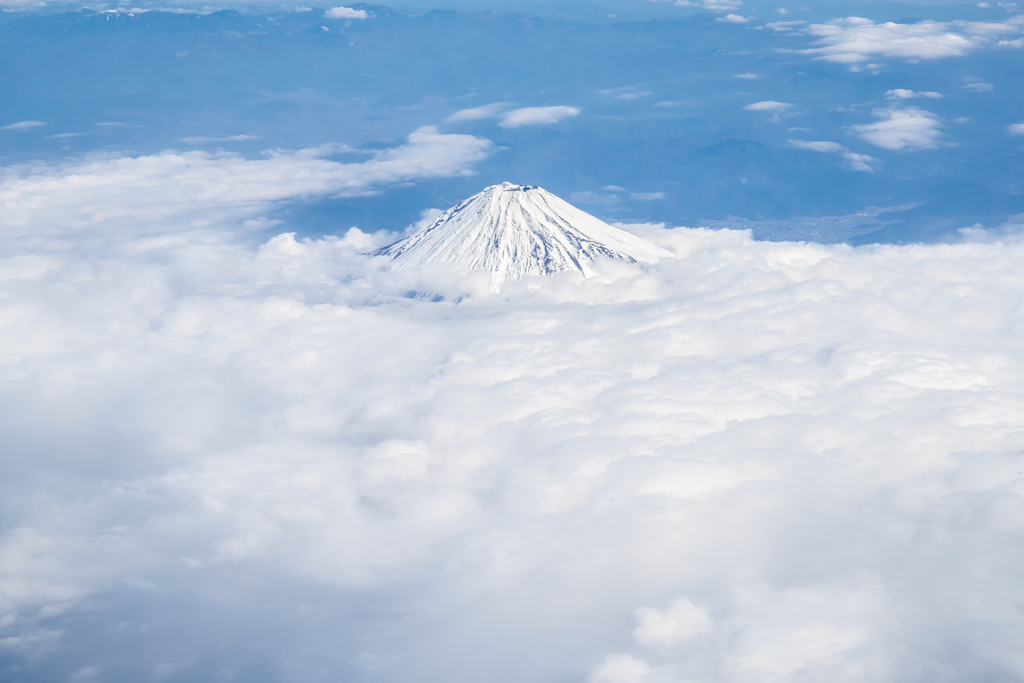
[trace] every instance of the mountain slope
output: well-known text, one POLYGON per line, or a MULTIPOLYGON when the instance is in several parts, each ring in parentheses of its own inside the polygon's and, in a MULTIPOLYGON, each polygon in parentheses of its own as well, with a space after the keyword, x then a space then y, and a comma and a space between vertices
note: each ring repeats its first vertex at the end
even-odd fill
POLYGON ((502 279, 575 270, 589 276, 591 263, 601 257, 636 263, 652 263, 669 253, 580 210, 539 187, 503 183, 488 188, 445 212, 426 228, 394 244, 376 251, 371 255, 392 257, 392 269, 407 269, 429 264, 458 264, 470 268, 487 270, 502 279))

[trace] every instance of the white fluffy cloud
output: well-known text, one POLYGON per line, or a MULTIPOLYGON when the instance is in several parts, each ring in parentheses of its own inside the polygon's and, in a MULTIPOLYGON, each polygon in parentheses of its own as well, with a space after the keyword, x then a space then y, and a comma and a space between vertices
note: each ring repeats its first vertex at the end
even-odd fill
POLYGON ((1010 134, 1015 135, 1024 135, 1024 122, 1007 125, 1007 130, 1010 134))
POLYGON ((822 24, 813 24, 801 30, 807 34, 817 38, 818 47, 796 51, 828 61, 849 64, 868 61, 880 57, 890 57, 911 60, 948 58, 967 55, 979 48, 995 45, 1013 47, 1005 37, 1019 35, 1024 29, 1024 17, 1015 17, 1004 22, 975 22, 961 21, 947 22, 925 21, 910 24, 890 22, 879 24, 864 18, 851 17, 822 24))
POLYGON ((343 6, 327 9, 322 17, 330 19, 353 19, 362 20, 368 17, 367 12, 361 9, 359 10, 343 6))
POLYGON ((445 121, 455 123, 459 122, 495 118, 499 117, 508 107, 507 103, 499 102, 468 109, 458 111, 446 118, 445 121))
MULTIPOLYGON (((559 277, 505 283, 495 294, 477 273, 386 273, 360 254, 394 236, 361 233, 311 240, 284 233, 251 246, 243 224, 288 191, 273 188, 293 177, 333 192, 354 187, 316 154, 287 153, 252 168, 236 157, 165 158, 113 159, 6 171, 3 196, 17 212, 0 211, 0 442, 0 646, 8 660, 57 681, 81 671, 120 681, 202 676, 212 670, 238 673, 246 661, 269 680, 422 680, 425 670, 438 680, 567 680, 589 671, 593 682, 824 680, 882 683, 936 670, 953 680, 1012 677, 1019 662, 1024 480, 1021 470, 1024 358, 1019 341, 1024 243, 1013 236, 961 244, 856 247, 754 242, 746 232, 631 227, 678 255, 649 268, 610 263, 593 278, 559 277), (181 177, 190 158, 214 185, 204 193, 181 177), (243 182, 237 191, 209 169, 220 161, 243 182)), ((432 158, 464 149, 486 152, 478 140, 428 134, 432 158)), ((374 172, 386 153, 362 166, 375 183, 416 174, 374 172)))
POLYGON ((934 113, 911 107, 901 109, 891 108, 874 110, 874 115, 881 120, 871 124, 853 125, 851 129, 864 140, 876 146, 895 151, 915 151, 938 148, 940 144, 942 123, 934 113))
POLYGON ((738 24, 745 24, 750 22, 750 19, 736 14, 730 13, 723 17, 720 17, 715 20, 718 22, 738 24))
POLYGON ((874 172, 873 164, 877 164, 878 160, 870 156, 853 152, 841 144, 831 141, 807 141, 791 139, 787 142, 801 149, 825 153, 833 153, 839 155, 848 162, 850 168, 857 171, 874 172))

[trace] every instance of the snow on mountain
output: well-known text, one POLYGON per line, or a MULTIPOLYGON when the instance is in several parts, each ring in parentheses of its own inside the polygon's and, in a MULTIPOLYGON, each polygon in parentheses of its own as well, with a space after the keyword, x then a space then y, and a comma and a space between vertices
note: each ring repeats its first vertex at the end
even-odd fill
POLYGON ((528 275, 547 274, 575 270, 589 276, 592 262, 600 258, 609 258, 635 263, 651 263, 671 254, 625 231, 614 227, 580 210, 540 187, 506 183, 486 189, 445 212, 430 225, 402 240, 371 253, 376 256, 391 256, 393 269, 408 269, 430 264, 457 264, 471 268, 489 270, 497 279, 518 278, 528 275))

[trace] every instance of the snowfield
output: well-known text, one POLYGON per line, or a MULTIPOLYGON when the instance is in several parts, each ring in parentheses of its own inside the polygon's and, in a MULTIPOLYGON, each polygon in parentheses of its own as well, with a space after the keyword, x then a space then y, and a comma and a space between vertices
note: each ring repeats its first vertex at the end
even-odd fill
POLYGON ((434 222, 401 241, 376 251, 374 255, 392 257, 394 269, 418 268, 428 264, 449 264, 490 271, 496 281, 528 275, 551 274, 570 270, 590 274, 593 260, 604 258, 633 263, 652 263, 670 254, 623 230, 614 227, 582 211, 539 187, 510 184, 506 182, 488 188, 443 213, 434 222))

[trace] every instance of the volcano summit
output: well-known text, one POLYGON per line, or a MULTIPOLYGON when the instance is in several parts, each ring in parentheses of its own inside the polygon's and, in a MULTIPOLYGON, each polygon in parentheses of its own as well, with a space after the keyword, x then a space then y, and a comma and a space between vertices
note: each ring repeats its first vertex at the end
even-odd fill
POLYGON ((671 254, 623 230, 614 227, 580 210, 540 187, 507 183, 489 187, 448 210, 428 226, 406 238, 376 251, 371 255, 392 257, 392 269, 408 269, 430 264, 456 264, 475 269, 488 270, 499 279, 505 279, 575 270, 589 276, 594 260, 607 258, 634 263, 651 263, 671 254))

